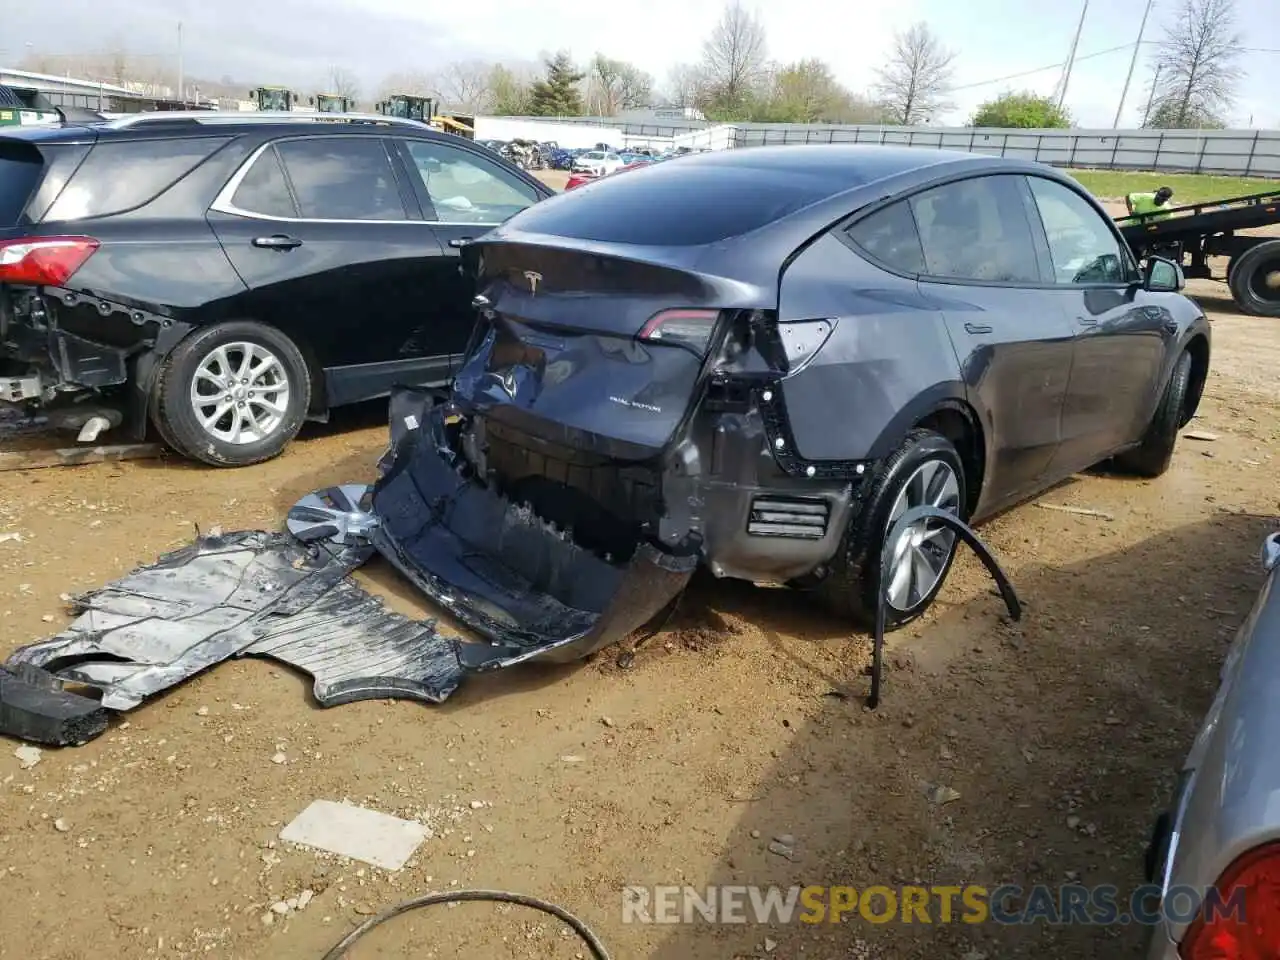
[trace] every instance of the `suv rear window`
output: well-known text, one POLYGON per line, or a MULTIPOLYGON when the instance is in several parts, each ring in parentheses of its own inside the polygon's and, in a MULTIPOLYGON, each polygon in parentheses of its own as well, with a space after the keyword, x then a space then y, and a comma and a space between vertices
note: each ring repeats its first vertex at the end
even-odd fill
POLYGON ((11 226, 17 223, 42 174, 43 164, 39 151, 26 143, 0 143, 0 226, 11 226))
POLYGON ((47 221, 75 220, 116 214, 145 205, 187 174, 231 139, 229 137, 205 138, 158 139, 98 142, 43 219, 47 221))
POLYGON ((602 179, 590 187, 599 202, 580 202, 575 191, 538 203, 509 222, 520 230, 570 238, 641 245, 692 246, 708 244, 750 232, 833 194, 829 180, 792 173, 772 179, 756 169, 718 165, 696 166, 678 169, 679 159, 648 168, 602 179))

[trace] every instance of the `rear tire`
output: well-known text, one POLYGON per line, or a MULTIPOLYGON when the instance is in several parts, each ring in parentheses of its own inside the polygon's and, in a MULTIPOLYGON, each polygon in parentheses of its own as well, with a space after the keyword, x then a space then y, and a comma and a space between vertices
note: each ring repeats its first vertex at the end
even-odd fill
POLYGON ((1117 456, 1114 460, 1116 467, 1122 471, 1146 478, 1155 478, 1166 472, 1171 462, 1179 430, 1184 424, 1184 416, 1192 371, 1192 358, 1189 352, 1184 351, 1177 360, 1156 412, 1140 444, 1135 448, 1117 456))
POLYGON ((180 453, 214 466, 246 466, 277 456, 299 431, 310 404, 310 373, 304 358, 290 339, 272 327, 249 321, 237 321, 202 329, 181 342, 170 354, 158 375, 153 401, 153 420, 159 434, 180 453))
POLYGON ((1280 317, 1280 240, 1270 240, 1252 247, 1232 259, 1228 271, 1228 284, 1235 302, 1243 312, 1255 316, 1280 317))
MULTIPOLYGON (((826 576, 817 587, 829 610, 866 628, 873 628, 880 586, 880 557, 891 522, 907 508, 929 502, 967 519, 967 489, 963 463, 954 445, 947 438, 928 429, 912 429, 898 449, 882 462, 871 476, 865 478, 846 531, 826 576)), ((957 535, 934 522, 926 521, 903 536, 903 559, 891 564, 889 575, 897 584, 899 572, 908 577, 921 573, 899 593, 899 601, 886 603, 886 630, 894 630, 916 619, 928 609, 944 583, 957 550, 957 535), (912 561, 922 565, 911 569, 912 561)))

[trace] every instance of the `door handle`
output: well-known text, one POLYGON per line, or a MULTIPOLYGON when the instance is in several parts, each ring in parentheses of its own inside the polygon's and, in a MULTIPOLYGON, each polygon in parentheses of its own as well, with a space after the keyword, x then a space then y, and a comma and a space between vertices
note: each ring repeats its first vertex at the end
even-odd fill
POLYGON ((988 334, 993 332, 993 328, 989 325, 970 322, 964 323, 964 329, 971 334, 988 334))
POLYGON ((258 248, 281 250, 291 250, 302 245, 304 241, 284 235, 271 235, 252 239, 252 245, 258 248))
POLYGON ((1098 322, 1098 318, 1091 316, 1078 316, 1076 319, 1077 323, 1088 326, 1096 325, 1098 322))
POLYGON ((474 238, 472 237, 462 237, 448 240, 448 246, 456 249, 461 248, 473 242, 474 238))

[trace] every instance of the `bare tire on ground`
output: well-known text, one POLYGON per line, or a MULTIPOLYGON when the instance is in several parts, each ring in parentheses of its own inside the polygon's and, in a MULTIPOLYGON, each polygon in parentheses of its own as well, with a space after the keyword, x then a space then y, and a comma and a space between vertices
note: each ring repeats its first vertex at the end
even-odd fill
POLYGON ((1243 312, 1257 316, 1280 317, 1280 240, 1270 240, 1254 246, 1233 258, 1229 266, 1228 283, 1233 299, 1243 312))
MULTIPOLYGON (((865 627, 873 627, 880 582, 880 558, 885 538, 893 522, 911 507, 933 505, 967 519, 967 491, 963 463, 951 441, 929 429, 912 429, 899 447, 863 481, 850 522, 828 572, 818 588, 830 610, 865 627)), ((956 552, 957 535, 934 521, 925 520, 910 527, 894 547, 888 575, 888 602, 886 608, 886 629, 895 629, 919 617, 933 601, 944 582, 956 552)))
POLYGON ((1192 360, 1190 353, 1184 351, 1177 360, 1151 423, 1138 446, 1116 457, 1113 461, 1119 470, 1144 477, 1155 478, 1166 472, 1171 462, 1179 430, 1185 423, 1186 402, 1191 380, 1192 360))
POLYGON ((156 383, 152 414, 158 432, 182 454, 216 466, 243 466, 268 460, 278 455, 299 431, 310 403, 310 377, 304 358, 290 339, 274 328, 251 321, 236 321, 197 331, 177 346, 167 358, 156 383))

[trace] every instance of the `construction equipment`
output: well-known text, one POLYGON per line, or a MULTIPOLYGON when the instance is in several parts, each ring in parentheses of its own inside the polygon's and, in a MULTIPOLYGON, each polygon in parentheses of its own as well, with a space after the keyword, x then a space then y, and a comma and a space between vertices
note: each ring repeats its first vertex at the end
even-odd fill
POLYGON ((250 98, 256 103, 259 110, 280 111, 292 111, 300 98, 287 88, 262 86, 250 91, 250 98))
POLYGON ((430 98, 402 94, 393 95, 386 100, 378 103, 375 108, 377 113, 394 118, 416 120, 427 123, 431 123, 434 116, 434 101, 430 98))
POLYGON ((43 95, 36 91, 0 85, 0 126, 58 123, 60 118, 56 110, 43 95))
POLYGON ((436 114, 432 125, 446 132, 470 139, 475 139, 475 118, 471 116, 465 116, 457 114, 436 114))
POLYGON ((352 98, 338 94, 319 94, 311 100, 317 112, 332 113, 347 113, 353 111, 356 106, 356 101, 352 98))

